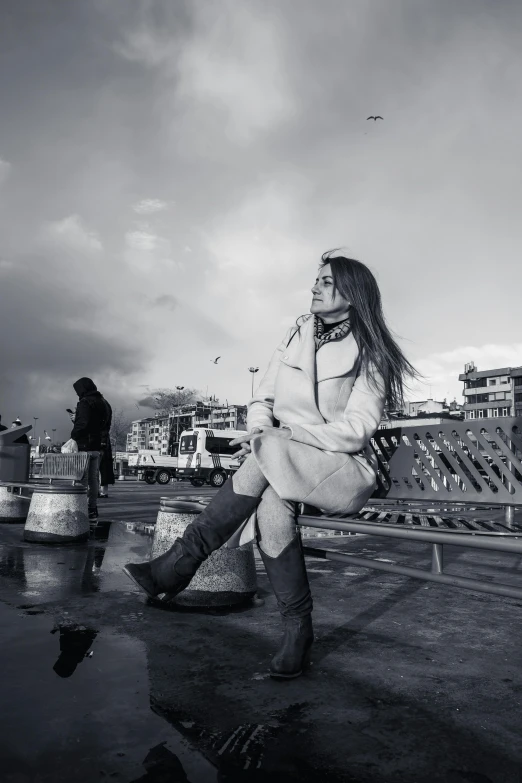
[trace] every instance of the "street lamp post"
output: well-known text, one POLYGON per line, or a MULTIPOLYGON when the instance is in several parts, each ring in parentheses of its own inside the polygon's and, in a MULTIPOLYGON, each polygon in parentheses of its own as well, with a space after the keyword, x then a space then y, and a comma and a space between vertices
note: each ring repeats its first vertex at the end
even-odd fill
POLYGON ((39 439, 37 443, 36 432, 36 421, 37 421, 39 417, 33 417, 34 424, 33 435, 32 439, 35 441, 35 454, 37 453, 36 450, 38 447, 38 454, 39 452, 39 439))
POLYGON ((186 387, 182 386, 176 386, 176 388, 178 392, 178 402, 176 416, 176 442, 178 442, 179 438, 179 425, 180 403, 180 399, 181 397, 180 392, 186 387))
POLYGON ((253 397, 254 378, 254 374, 258 372, 259 368, 260 367, 249 367, 248 369, 249 371, 252 375, 252 387, 251 396, 253 397))

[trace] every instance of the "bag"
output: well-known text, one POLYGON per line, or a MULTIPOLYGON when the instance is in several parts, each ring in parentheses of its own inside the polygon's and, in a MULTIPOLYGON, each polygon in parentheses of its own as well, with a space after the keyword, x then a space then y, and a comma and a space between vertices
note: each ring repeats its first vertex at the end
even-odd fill
POLYGON ((78 447, 76 441, 72 439, 69 439, 61 448, 61 453, 67 454, 70 453, 77 453, 78 451, 78 447))

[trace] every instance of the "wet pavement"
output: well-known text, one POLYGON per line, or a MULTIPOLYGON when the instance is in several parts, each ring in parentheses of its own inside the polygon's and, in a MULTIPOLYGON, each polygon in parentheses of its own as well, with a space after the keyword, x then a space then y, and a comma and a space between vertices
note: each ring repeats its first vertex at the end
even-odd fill
MULTIPOLYGON (((0 526, 0 666, 2 671, 0 753, 2 782, 80 783, 103 780, 205 783, 209 781, 331 781, 393 783, 522 783, 522 693, 520 601, 441 586, 330 561, 307 558, 315 606, 314 619, 317 637, 308 674, 283 684, 267 677, 268 665, 279 640, 280 627, 274 599, 260 560, 256 559, 260 601, 232 610, 161 610, 149 606, 121 570, 121 564, 147 556, 160 496, 195 492, 182 485, 163 487, 126 482, 114 486, 110 500, 100 504, 101 520, 87 545, 53 547, 22 542, 22 525, 0 526)), ((505 583, 521 584, 522 564, 516 555, 465 552, 451 546, 446 553, 447 570, 492 581, 501 564, 505 583)), ((329 547, 429 568, 431 550, 418 544, 360 536, 327 539, 329 547)))

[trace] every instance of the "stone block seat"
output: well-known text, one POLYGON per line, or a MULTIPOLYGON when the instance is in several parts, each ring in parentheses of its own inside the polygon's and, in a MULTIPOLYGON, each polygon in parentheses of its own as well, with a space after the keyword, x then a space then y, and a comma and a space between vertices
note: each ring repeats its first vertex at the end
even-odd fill
MULTIPOLYGON (((214 552, 201 566, 186 589, 171 601, 177 605, 188 607, 221 607, 245 604, 255 598, 257 591, 256 570, 253 543, 235 548, 227 548, 226 544, 214 552)), ((199 496, 171 496, 161 497, 151 550, 151 558, 158 556, 170 548, 176 539, 182 536, 186 528, 205 508, 211 498, 199 496)))
POLYGON ((71 454, 45 454, 39 477, 27 482, 0 482, 0 489, 6 489, 13 499, 11 503, 19 503, 19 497, 28 505, 23 538, 27 541, 52 544, 75 543, 87 541, 90 529, 88 516, 87 495, 87 481, 91 455, 90 451, 71 454))

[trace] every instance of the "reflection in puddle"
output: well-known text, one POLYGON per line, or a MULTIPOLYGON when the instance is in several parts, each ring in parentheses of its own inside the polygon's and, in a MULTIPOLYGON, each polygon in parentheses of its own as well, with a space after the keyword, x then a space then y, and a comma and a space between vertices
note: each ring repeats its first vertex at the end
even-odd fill
POLYGON ((87 655, 90 648, 98 632, 92 629, 72 623, 70 624, 61 624, 51 630, 52 635, 59 631, 60 656, 53 667, 53 669, 57 675, 63 678, 68 678, 73 674, 77 667, 87 655))
POLYGON ((157 783, 215 783, 217 770, 200 754, 189 747, 172 726, 151 711, 146 646, 141 642, 126 635, 103 629, 97 631, 79 623, 60 619, 54 629, 47 614, 28 617, 0 603, 0 665, 2 672, 2 695, 8 708, 8 720, 4 720, 0 734, 0 757, 2 761, 2 781, 28 783, 37 780, 59 783, 90 783, 103 779, 157 783))
POLYGON ((0 546, 0 575, 6 578, 12 586, 25 597, 37 597, 39 602, 59 600, 72 595, 119 590, 126 593, 130 591, 128 580, 121 570, 124 563, 133 560, 145 559, 149 554, 151 539, 149 534, 136 535, 136 530, 129 531, 125 523, 102 522, 91 527, 89 544, 55 546, 45 545, 29 546, 19 540, 11 541, 0 546))
MULTIPOLYGON (((273 781, 273 773, 263 768, 268 753, 272 754, 282 739, 281 735, 291 726, 294 733, 303 730, 303 719, 308 707, 307 703, 296 703, 275 712, 263 723, 244 723, 231 729, 224 731, 217 727, 205 727, 151 695, 151 710, 161 715, 217 768, 219 782, 252 783, 256 781, 267 783, 273 781)), ((315 771, 306 768, 306 764, 297 763, 298 769, 292 768, 295 764, 287 763, 284 779, 289 783, 296 781, 307 783, 318 779, 315 771)))
POLYGON ((144 760, 143 765, 146 770, 146 774, 133 780, 132 783, 190 783, 190 782, 178 757, 166 747, 164 742, 152 748, 151 748, 144 760))

